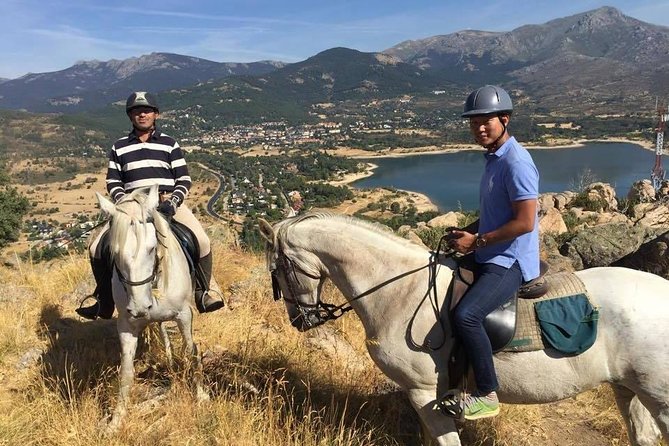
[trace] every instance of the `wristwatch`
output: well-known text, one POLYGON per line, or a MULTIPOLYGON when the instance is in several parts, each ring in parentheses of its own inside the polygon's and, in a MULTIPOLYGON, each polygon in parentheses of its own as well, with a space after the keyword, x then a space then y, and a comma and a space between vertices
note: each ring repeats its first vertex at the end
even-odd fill
POLYGON ((482 235, 477 234, 476 237, 475 244, 476 248, 479 248, 487 246, 487 239, 482 235))

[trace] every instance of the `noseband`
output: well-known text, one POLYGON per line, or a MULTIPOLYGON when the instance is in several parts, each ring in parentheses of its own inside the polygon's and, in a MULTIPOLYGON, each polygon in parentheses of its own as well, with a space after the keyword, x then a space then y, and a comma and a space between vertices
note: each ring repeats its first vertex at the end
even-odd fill
POLYGON ((316 304, 306 304, 301 302, 294 297, 298 294, 295 291, 294 283, 300 283, 299 279, 297 275, 297 271, 310 278, 316 280, 321 280, 322 277, 311 274, 296 266, 294 262, 279 249, 276 264, 270 271, 274 301, 283 300, 294 305, 298 310, 305 325, 309 329, 319 326, 330 320, 336 320, 352 309, 349 304, 338 305, 322 302, 319 296, 316 304), (289 298, 283 295, 278 281, 279 269, 283 271, 285 275, 286 281, 291 297, 289 298))
POLYGON ((157 257, 154 257, 154 267, 152 272, 150 276, 145 279, 138 281, 131 281, 126 278, 119 269, 115 261, 114 264, 114 268, 118 276, 120 281, 125 285, 132 287, 134 286, 138 286, 153 282, 156 277, 158 270, 158 261, 157 257))

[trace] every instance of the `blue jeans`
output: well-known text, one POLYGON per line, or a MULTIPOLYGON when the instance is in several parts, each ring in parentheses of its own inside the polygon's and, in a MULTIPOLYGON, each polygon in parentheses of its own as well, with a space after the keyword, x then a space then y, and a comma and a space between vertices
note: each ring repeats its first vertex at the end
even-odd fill
POLYGON ((517 261, 509 269, 491 263, 477 264, 475 274, 475 282, 468 290, 455 309, 454 316, 455 329, 460 341, 464 345, 469 361, 472 366, 478 391, 482 394, 490 393, 498 388, 498 383, 494 367, 491 344, 483 326, 483 321, 487 315, 509 301, 522 284, 522 274, 517 261))

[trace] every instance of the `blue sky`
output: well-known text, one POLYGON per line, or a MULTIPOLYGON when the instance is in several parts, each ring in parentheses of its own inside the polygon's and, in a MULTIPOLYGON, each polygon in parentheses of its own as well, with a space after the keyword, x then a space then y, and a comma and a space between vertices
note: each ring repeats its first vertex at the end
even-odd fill
POLYGON ((328 0, 190 0, 101 1, 97 0, 2 0, 0 7, 0 77, 15 78, 30 72, 36 73, 62 70, 81 60, 98 60, 123 59, 153 52, 169 52, 194 56, 221 62, 247 62, 267 59, 297 62, 328 48, 343 46, 363 51, 381 51, 403 41, 469 29, 508 31, 525 24, 539 24, 606 5, 618 8, 625 14, 650 23, 669 26, 669 0, 561 0, 506 0, 502 1, 422 0, 328 0))

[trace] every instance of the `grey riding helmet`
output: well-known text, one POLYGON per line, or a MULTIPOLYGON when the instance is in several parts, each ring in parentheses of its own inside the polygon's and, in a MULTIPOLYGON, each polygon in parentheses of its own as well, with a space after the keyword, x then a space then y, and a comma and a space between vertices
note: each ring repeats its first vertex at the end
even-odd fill
POLYGON ((500 87, 492 85, 486 85, 470 93, 464 105, 464 111, 461 116, 466 117, 495 114, 511 114, 513 110, 512 102, 508 93, 500 87))
POLYGON ((126 105, 126 113, 130 113, 132 109, 140 107, 148 107, 153 108, 156 112, 159 112, 158 102, 153 94, 146 92, 139 91, 133 93, 127 98, 126 105))

